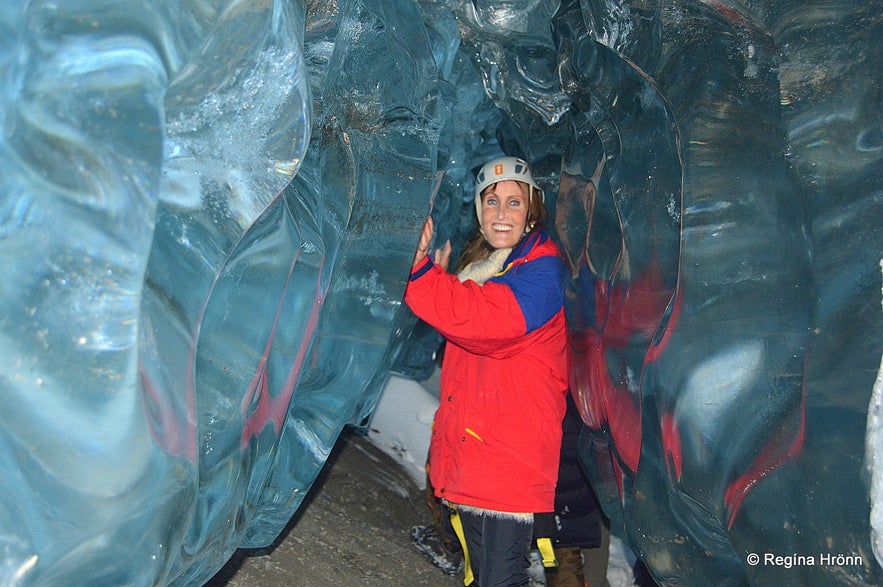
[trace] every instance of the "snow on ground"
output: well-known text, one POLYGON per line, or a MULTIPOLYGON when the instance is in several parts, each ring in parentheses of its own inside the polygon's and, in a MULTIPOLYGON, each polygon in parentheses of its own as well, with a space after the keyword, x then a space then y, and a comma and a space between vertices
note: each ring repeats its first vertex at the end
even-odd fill
MULTIPOLYGON (((426 482, 424 465, 428 451, 431 424, 438 404, 438 369, 427 381, 419 382, 392 375, 384 389, 370 421, 367 435, 374 445, 401 464, 421 490, 425 488, 426 482)), ((630 549, 617 536, 611 536, 609 565, 607 576, 611 587, 630 587, 634 584, 632 570, 635 558, 630 549)))
POLYGON ((392 375, 386 385, 369 422, 368 437, 376 446, 389 455, 403 466, 421 490, 426 486, 425 462, 428 454, 431 424, 438 405, 438 369, 433 376, 422 383, 392 375))
MULTIPOLYGON (((872 548, 877 561, 883 563, 883 464, 883 408, 883 356, 881 356, 881 362, 875 382, 868 410, 866 434, 866 440, 865 461, 871 481, 871 511, 870 520, 872 548)), ((883 258, 880 262, 881 271, 883 271, 883 258)), ((881 295, 881 306, 883 306, 883 295, 881 295)))

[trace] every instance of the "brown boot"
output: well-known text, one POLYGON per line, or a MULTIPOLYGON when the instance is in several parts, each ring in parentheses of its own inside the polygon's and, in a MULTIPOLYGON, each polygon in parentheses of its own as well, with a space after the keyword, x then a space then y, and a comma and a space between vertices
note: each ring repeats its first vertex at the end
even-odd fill
POLYGON ((546 577, 547 587, 585 587, 585 582, 582 565, 581 553, 579 548, 555 548, 555 556, 557 560, 557 567, 554 567, 546 569, 546 577))

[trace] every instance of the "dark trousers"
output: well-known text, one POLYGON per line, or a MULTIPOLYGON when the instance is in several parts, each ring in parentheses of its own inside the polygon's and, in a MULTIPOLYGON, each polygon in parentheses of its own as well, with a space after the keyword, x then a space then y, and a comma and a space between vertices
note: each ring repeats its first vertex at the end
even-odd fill
POLYGON ((528 569, 530 565, 530 553, 533 530, 533 523, 524 521, 478 514, 459 510, 470 563, 474 577, 473 587, 512 587, 529 585, 528 569))

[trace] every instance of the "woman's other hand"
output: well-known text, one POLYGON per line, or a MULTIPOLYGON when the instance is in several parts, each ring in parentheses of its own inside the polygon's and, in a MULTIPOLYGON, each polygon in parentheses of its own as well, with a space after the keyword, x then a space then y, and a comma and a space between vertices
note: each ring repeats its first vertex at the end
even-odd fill
POLYGON ((443 247, 435 250, 433 262, 447 272, 448 268, 452 247, 450 241, 448 239, 443 247))

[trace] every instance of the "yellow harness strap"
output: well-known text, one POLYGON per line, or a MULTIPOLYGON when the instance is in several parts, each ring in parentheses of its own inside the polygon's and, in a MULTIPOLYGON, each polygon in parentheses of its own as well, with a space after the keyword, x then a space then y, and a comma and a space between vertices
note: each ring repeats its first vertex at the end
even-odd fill
POLYGON ((461 545, 464 557, 464 586, 472 585, 474 578, 470 562, 470 558, 466 542, 462 522, 458 510, 454 507, 450 517, 452 526, 461 545))
POLYGON ((542 562, 544 567, 557 567, 557 561, 555 556, 554 549, 550 538, 545 537, 543 538, 538 538, 536 542, 539 551, 542 557, 542 562))
MULTIPOLYGON (((464 557, 464 586, 468 586, 472 584, 474 580, 474 576, 471 568, 470 557, 465 538, 462 522, 460 518, 459 512, 456 508, 452 508, 452 512, 450 517, 451 523, 462 549, 464 557)), ((536 539, 537 546, 542 558, 543 567, 556 567, 558 563, 556 559, 553 545, 551 539, 546 537, 536 539)))

